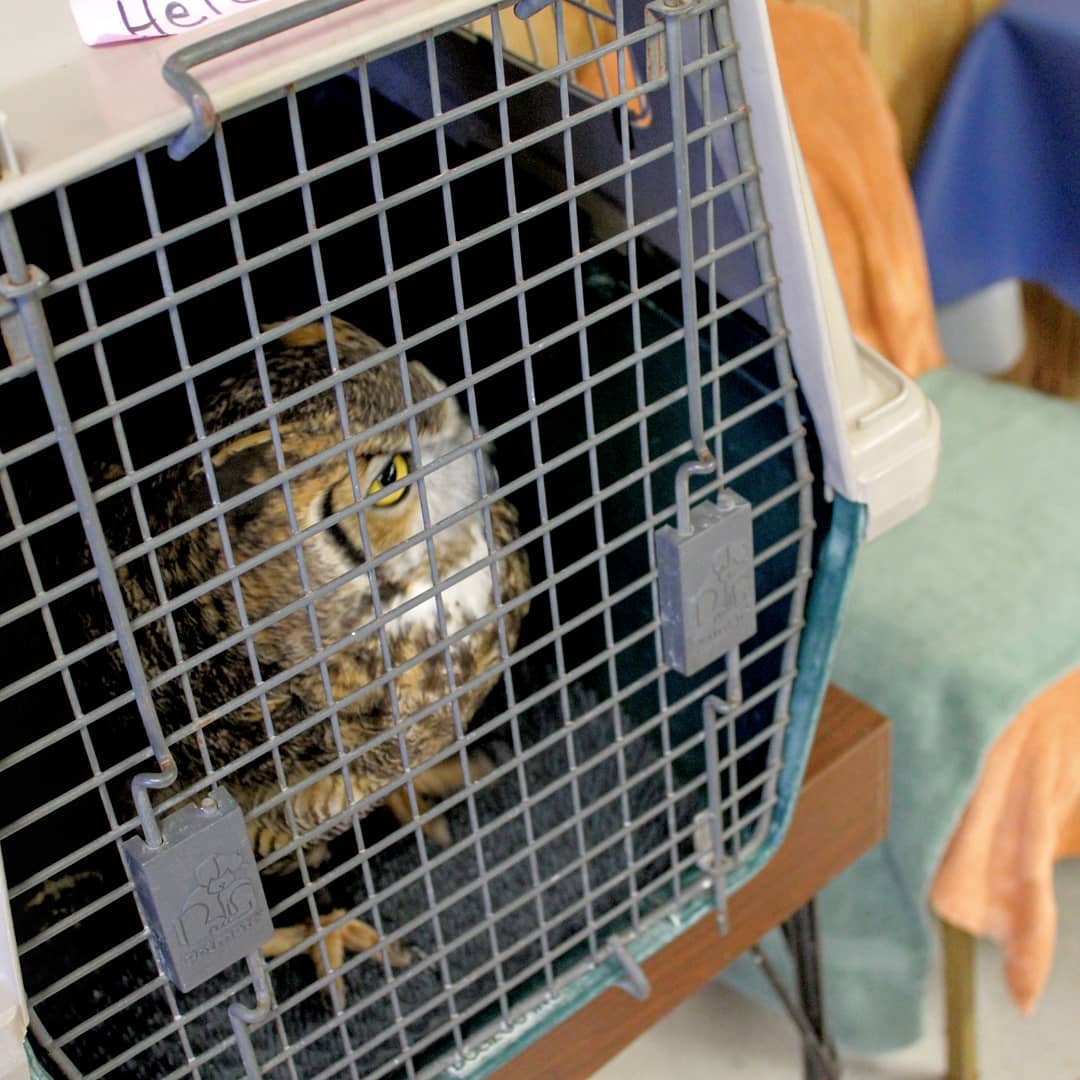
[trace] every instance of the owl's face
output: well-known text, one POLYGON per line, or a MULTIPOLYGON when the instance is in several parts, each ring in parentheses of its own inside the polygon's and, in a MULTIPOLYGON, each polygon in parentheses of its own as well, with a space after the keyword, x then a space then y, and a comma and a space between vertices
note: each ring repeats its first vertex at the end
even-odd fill
MULTIPOLYGON (((260 619, 313 592, 323 645, 358 632, 378 614, 401 613, 386 625, 390 636, 438 631, 438 611, 433 597, 408 605, 432 586, 432 561, 439 582, 476 567, 440 594, 447 633, 452 633, 492 608, 492 569, 477 563, 489 554, 481 513, 470 510, 481 496, 480 470, 487 474, 489 491, 493 474, 486 451, 480 449, 443 460, 473 440, 468 421, 452 395, 430 402, 408 423, 390 420, 407 408, 399 361, 391 358, 342 384, 340 400, 333 388, 281 414, 278 427, 279 452, 268 428, 252 431, 221 448, 213 460, 220 496, 225 499, 288 471, 297 473, 227 516, 235 562, 249 561, 303 533, 302 544, 263 562, 241 575, 241 584, 250 620, 260 619), (363 436, 351 450, 341 449, 342 440, 363 436), (372 597, 372 575, 378 587, 378 611, 372 597), (422 467, 442 461, 433 471, 417 476, 422 467)), ((319 328, 305 328, 283 338, 283 350, 267 360, 274 399, 279 401, 329 374, 325 342, 319 328)), ((306 606, 259 636, 260 649, 279 661, 303 657, 312 651, 310 619, 306 606)), ((357 363, 380 346, 344 322, 334 327, 341 367, 357 363)), ((446 387, 420 363, 407 364, 411 404, 423 405, 446 387)), ((219 406, 216 427, 244 404, 259 388, 234 384, 226 388, 228 405, 219 406)))

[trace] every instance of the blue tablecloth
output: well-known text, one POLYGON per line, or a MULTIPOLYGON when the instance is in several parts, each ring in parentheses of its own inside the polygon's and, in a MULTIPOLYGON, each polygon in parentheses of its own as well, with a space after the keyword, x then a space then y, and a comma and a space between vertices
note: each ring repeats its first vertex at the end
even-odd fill
POLYGON ((1080 2, 1076 0, 1011 0, 979 26, 965 47, 945 93, 914 176, 914 187, 925 238, 935 298, 939 304, 952 302, 1004 278, 1015 277, 1043 283, 1076 308, 1080 308, 1080 2))

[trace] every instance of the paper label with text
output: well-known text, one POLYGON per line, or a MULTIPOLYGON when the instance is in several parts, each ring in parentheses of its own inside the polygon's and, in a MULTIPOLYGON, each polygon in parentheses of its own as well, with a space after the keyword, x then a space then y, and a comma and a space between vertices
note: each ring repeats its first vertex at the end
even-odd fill
POLYGON ((263 0, 70 0, 73 14, 83 41, 90 45, 103 45, 182 34, 221 18, 251 8, 263 0))

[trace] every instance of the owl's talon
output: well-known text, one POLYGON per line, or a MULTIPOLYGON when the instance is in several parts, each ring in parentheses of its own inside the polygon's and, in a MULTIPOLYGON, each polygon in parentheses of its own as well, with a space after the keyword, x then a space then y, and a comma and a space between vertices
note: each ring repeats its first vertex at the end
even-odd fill
MULTIPOLYGON (((322 939, 314 941, 307 949, 319 978, 336 971, 344 964, 347 953, 359 953, 373 949, 380 944, 375 929, 359 919, 352 919, 326 933, 322 939)), ((309 922, 277 929, 269 941, 262 946, 262 954, 268 958, 276 957, 296 947, 314 934, 313 924, 309 922)), ((391 966, 401 967, 410 965, 415 958, 412 947, 395 940, 384 947, 391 966)), ((336 992, 336 1005, 343 1005, 345 998, 344 980, 340 975, 324 988, 326 993, 336 992)), ((325 926, 340 920, 346 914, 342 908, 319 916, 321 925, 325 926)), ((375 953, 369 959, 377 959, 379 954, 375 953)))
POLYGON ((496 764, 488 753, 478 750, 474 750, 469 755, 469 764, 472 782, 474 782, 485 777, 495 770, 496 764))
POLYGON ((311 923, 284 927, 275 927, 272 937, 260 947, 264 957, 268 959, 284 954, 299 945, 312 931, 311 923))
POLYGON ((399 941, 395 941, 388 944, 386 951, 391 966, 397 968, 407 967, 424 958, 424 952, 415 946, 399 941))
MULTIPOLYGON (((465 786, 465 771, 458 756, 417 773, 413 781, 413 790, 418 817, 427 814, 437 800, 465 786)), ((387 797, 386 804, 401 824, 408 824, 415 820, 407 788, 403 786, 398 788, 387 797)), ((421 827, 426 837, 440 847, 448 847, 452 840, 449 825, 444 816, 439 815, 423 823, 421 827)), ((472 751, 468 757, 469 781, 474 783, 492 772, 496 766, 488 755, 480 751, 472 751)))
MULTIPOLYGON (((448 847, 451 842, 451 835, 449 825, 444 815, 439 815, 422 824, 422 828, 426 837, 439 847, 448 847)), ((425 812, 431 805, 427 804, 421 812, 425 812)))

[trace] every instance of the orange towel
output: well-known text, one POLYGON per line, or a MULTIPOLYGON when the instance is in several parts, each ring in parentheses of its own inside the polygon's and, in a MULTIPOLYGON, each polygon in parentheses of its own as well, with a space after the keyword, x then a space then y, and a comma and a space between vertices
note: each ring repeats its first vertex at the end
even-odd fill
POLYGON ((768 8, 783 86, 854 332, 912 378, 945 364, 937 334, 925 252, 911 188, 902 162, 897 124, 854 33, 835 14, 816 8, 772 1, 768 8), (821 57, 840 55, 845 63, 823 63, 821 57))
MULTIPOLYGON (((937 338, 924 249, 910 185, 902 163, 897 126, 853 32, 825 10, 771 1, 769 11, 783 85, 854 331, 914 378, 945 363, 937 338), (822 55, 845 56, 845 64, 819 62, 822 55)), ((1016 1003, 1025 1011, 1032 1010, 1050 972, 1056 929, 1053 866, 1057 858, 1080 854, 1080 678, 1078 669, 1029 703, 994 744, 982 768, 976 789, 954 834, 931 889, 931 905, 941 917, 973 933, 992 937, 1003 944, 1008 985, 1016 1003)))
POLYGON ((1022 1010, 1031 1013, 1050 973, 1056 932, 1056 907, 1053 888, 1053 866, 1056 859, 1080 853, 1080 670, 1076 670, 1032 701, 997 740, 984 763, 975 792, 953 836, 931 889, 931 905, 942 918, 972 933, 993 937, 1004 946, 1007 981, 1013 997, 1022 1010))

